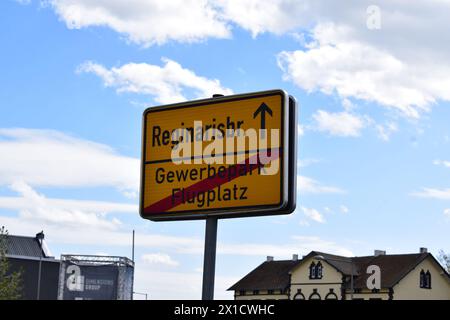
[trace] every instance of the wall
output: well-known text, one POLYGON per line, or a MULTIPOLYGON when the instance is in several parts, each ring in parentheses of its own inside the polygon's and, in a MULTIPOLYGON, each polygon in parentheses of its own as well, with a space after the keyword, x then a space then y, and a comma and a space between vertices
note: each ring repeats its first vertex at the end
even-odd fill
POLYGON ((291 272, 291 293, 290 297, 292 300, 300 288, 303 296, 304 294, 306 301, 314 291, 315 288, 323 301, 332 288, 339 300, 341 297, 342 274, 333 267, 324 261, 321 261, 323 268, 323 274, 322 279, 309 279, 309 266, 313 260, 316 264, 320 261, 313 258, 309 258, 299 265, 293 270, 291 272))
MULTIPOLYGON (((37 289, 39 269, 39 259, 8 258, 9 266, 11 272, 22 271, 22 299, 27 300, 37 300, 37 289)), ((42 261, 41 272, 41 279, 40 300, 57 300, 58 282, 60 265, 59 260, 55 260, 49 261, 48 259, 42 261)))
POLYGON ((427 300, 431 299, 444 300, 450 300, 450 282, 442 274, 442 270, 431 257, 429 257, 423 261, 394 287, 394 300, 427 300), (431 289, 420 288, 420 272, 423 268, 425 272, 429 270, 431 274, 431 289))
MULTIPOLYGON (((361 293, 356 293, 353 295, 353 299, 361 299, 366 300, 375 299, 388 300, 389 298, 389 290, 387 289, 383 289, 378 293, 374 293, 370 290, 366 289, 367 290, 362 290, 361 293)), ((346 295, 346 299, 350 300, 351 299, 351 295, 352 294, 348 293, 346 295)))
POLYGON ((290 297, 286 294, 273 294, 269 295, 267 290, 260 290, 258 295, 254 295, 252 291, 247 291, 245 295, 239 295, 239 292, 235 292, 235 300, 286 300, 290 297))

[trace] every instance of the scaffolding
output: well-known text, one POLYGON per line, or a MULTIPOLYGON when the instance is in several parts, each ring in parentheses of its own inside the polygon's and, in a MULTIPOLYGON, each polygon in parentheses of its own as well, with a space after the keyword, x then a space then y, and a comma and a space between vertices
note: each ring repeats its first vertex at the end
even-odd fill
POLYGON ((91 300, 100 299, 123 300, 131 300, 133 293, 134 271, 134 262, 128 258, 117 256, 83 255, 70 254, 65 255, 61 255, 58 290, 58 300, 86 299, 91 300), (101 286, 106 284, 110 285, 108 294, 101 295, 101 286), (88 282, 96 284, 94 288, 98 291, 92 291, 93 287, 88 285, 88 282), (95 279, 95 277, 100 277, 100 279, 95 279))

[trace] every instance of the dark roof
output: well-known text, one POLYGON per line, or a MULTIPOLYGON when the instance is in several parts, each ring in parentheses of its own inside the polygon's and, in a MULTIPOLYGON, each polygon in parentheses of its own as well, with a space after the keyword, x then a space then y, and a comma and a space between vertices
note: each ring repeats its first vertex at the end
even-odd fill
MULTIPOLYGON (((348 275, 352 274, 352 258, 348 257, 339 256, 317 251, 312 251, 302 259, 306 260, 312 257, 318 256, 322 256, 326 262, 332 266, 338 271, 344 274, 344 275, 348 275)), ((353 269, 353 274, 357 274, 355 269, 353 269)))
MULTIPOLYGON (((381 288, 388 288, 392 287, 421 262, 432 254, 426 253, 408 254, 386 255, 385 254, 374 256, 352 257, 343 257, 315 251, 313 251, 305 257, 305 259, 319 255, 324 257, 324 260, 335 268, 344 275, 348 276, 352 274, 354 275, 354 288, 366 288, 366 284, 367 278, 371 275, 366 273, 367 267, 370 265, 376 265, 380 267, 381 273, 381 288)), ((349 277, 346 286, 350 286, 350 279, 349 277)))
POLYGON ((260 265, 227 290, 232 290, 236 291, 243 290, 259 290, 284 289, 290 286, 290 278, 289 271, 301 261, 289 260, 282 260, 278 261, 266 261, 260 265))
POLYGON ((369 265, 376 265, 380 267, 381 273, 381 288, 391 288, 396 284, 422 261, 432 255, 428 253, 419 253, 417 254, 383 255, 368 257, 362 257, 366 259, 362 260, 359 258, 354 258, 356 267, 360 270, 360 276, 355 279, 355 288, 365 288, 367 279, 370 275, 365 272, 369 265))
MULTIPOLYGON (((381 288, 390 288, 394 286, 413 269, 424 260, 429 257, 442 269, 444 274, 450 279, 450 276, 434 258, 430 253, 386 255, 355 257, 346 257, 334 255, 316 251, 312 251, 301 260, 297 261, 290 260, 265 262, 251 272, 228 290, 250 290, 273 289, 284 289, 289 286, 290 274, 293 268, 301 264, 308 259, 317 256, 322 256, 324 261, 332 266, 338 271, 346 276, 354 275, 354 288, 366 288, 366 284, 367 278, 371 275, 366 273, 368 265, 376 265, 380 267, 381 271, 381 288)), ((346 287, 350 287, 350 277, 347 277, 346 287)))
POLYGON ((7 255, 20 256, 37 257, 41 257, 45 258, 45 254, 40 245, 38 240, 34 237, 18 236, 12 235, 8 235, 7 240, 7 255))

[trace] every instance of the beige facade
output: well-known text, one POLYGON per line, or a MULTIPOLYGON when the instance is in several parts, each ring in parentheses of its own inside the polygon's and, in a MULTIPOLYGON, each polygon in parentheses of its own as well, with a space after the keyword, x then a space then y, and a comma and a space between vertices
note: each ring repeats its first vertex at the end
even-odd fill
POLYGON ((290 299, 306 299, 315 298, 326 299, 324 297, 341 299, 342 278, 342 274, 330 265, 321 261, 323 275, 321 279, 309 279, 309 267, 313 261, 316 265, 319 261, 313 258, 305 260, 290 272, 291 278, 290 295, 290 299))
POLYGON ((258 290, 257 292, 249 290, 241 290, 243 291, 235 292, 235 300, 287 300, 289 299, 289 295, 285 293, 282 293, 282 290, 273 290, 273 292, 269 292, 268 290, 258 290))
POLYGON ((425 251, 418 254, 392 255, 387 255, 383 252, 379 255, 349 258, 330 255, 313 251, 302 260, 289 261, 285 260, 278 261, 268 260, 232 287, 235 292, 235 300, 277 300, 283 299, 299 300, 325 299, 391 300, 424 300, 428 299, 441 300, 450 300, 450 276, 435 259, 432 255, 425 251), (381 289, 367 289, 367 280, 370 275, 367 271, 368 265, 378 265, 381 273, 381 289), (269 287, 271 283, 277 283, 285 289, 269 290, 250 290, 251 283, 261 286, 261 279, 271 280, 266 282, 269 287), (286 275, 278 270, 276 263, 286 271, 286 275), (248 290, 236 290, 241 285, 245 285, 248 290), (350 280, 353 273, 353 295, 351 288, 352 284, 350 280), (313 267, 320 265, 320 272, 313 267), (427 274, 427 280, 423 279, 427 274))
POLYGON ((418 265, 402 279, 399 282, 394 288, 394 299, 399 300, 450 300, 450 282, 447 275, 443 271, 441 267, 432 259, 428 258, 418 265), (431 275, 431 289, 420 288, 420 273, 423 269, 425 272, 429 271, 431 275))

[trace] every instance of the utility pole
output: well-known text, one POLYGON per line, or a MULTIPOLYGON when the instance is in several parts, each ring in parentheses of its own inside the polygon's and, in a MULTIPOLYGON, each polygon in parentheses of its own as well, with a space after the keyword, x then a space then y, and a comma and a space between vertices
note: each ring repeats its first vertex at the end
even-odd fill
POLYGON ((37 300, 40 300, 40 296, 41 280, 42 262, 43 249, 42 246, 44 238, 44 234, 42 230, 40 233, 36 234, 36 239, 38 240, 40 248, 39 259, 38 279, 37 288, 37 300))

